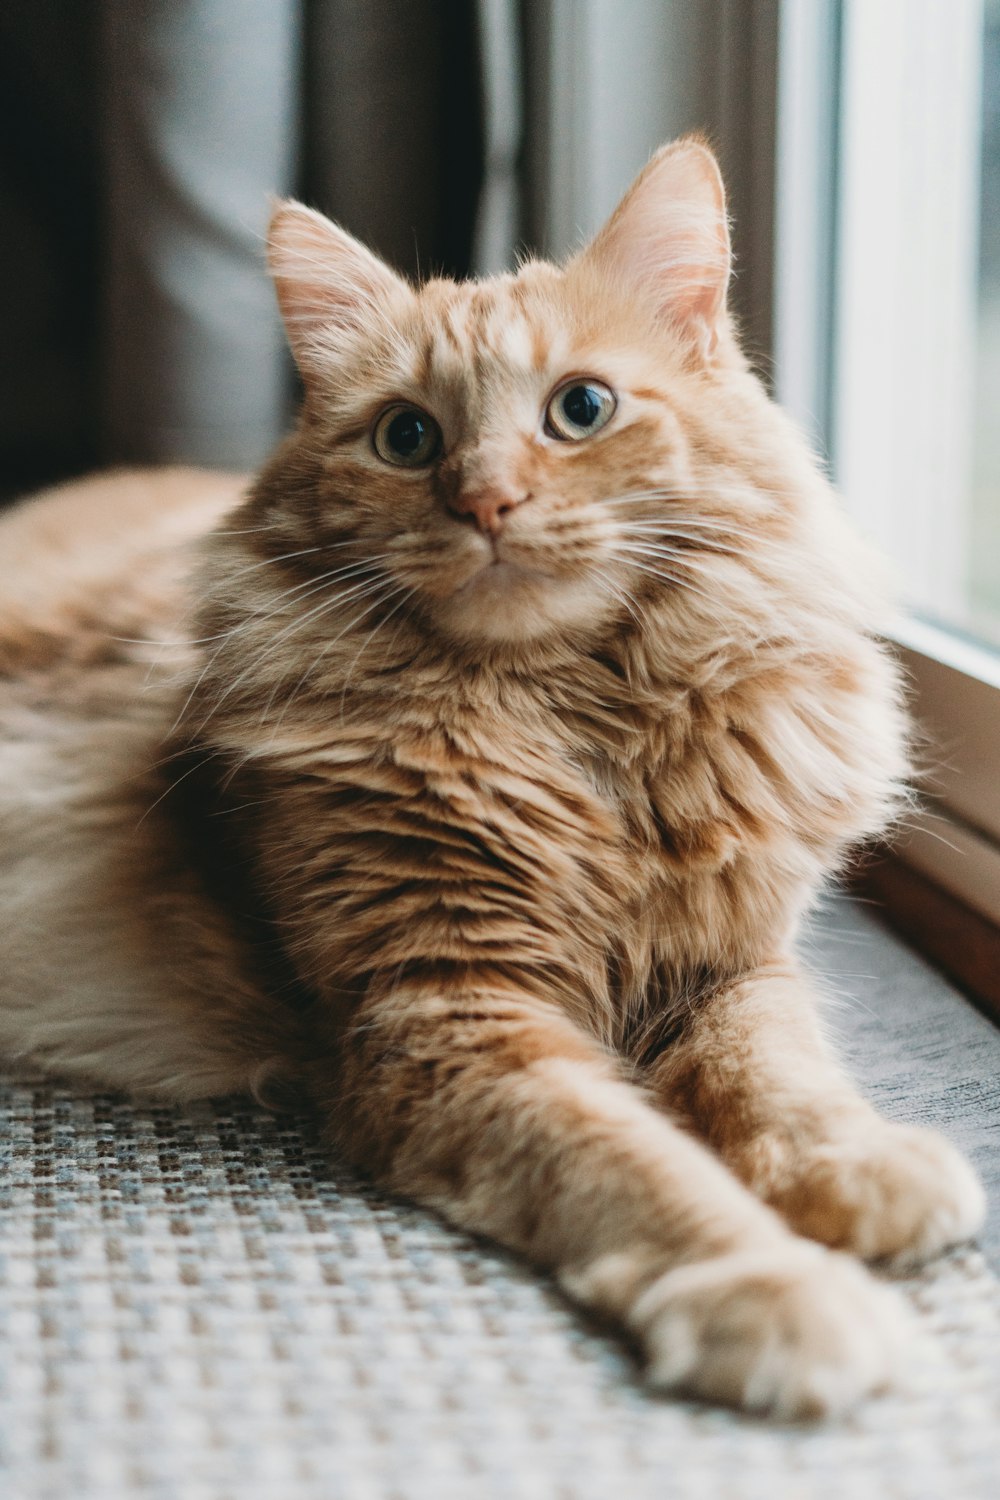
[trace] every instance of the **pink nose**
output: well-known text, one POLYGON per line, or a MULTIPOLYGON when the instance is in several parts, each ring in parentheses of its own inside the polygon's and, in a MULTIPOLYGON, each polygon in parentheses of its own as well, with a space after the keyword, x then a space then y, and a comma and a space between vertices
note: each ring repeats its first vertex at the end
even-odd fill
POLYGON ((507 516, 529 496, 517 496, 499 488, 485 488, 481 490, 460 492, 450 503, 449 507, 455 515, 472 517, 480 530, 491 536, 496 536, 500 531, 507 516))

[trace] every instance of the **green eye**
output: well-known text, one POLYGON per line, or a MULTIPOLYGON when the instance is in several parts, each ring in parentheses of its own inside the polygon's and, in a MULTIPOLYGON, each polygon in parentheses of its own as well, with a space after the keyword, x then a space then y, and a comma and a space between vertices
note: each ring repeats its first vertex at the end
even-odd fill
POLYGON ((389 408, 378 418, 373 431, 373 444, 376 452, 384 461, 399 466, 418 467, 428 464, 436 457, 441 445, 441 432, 436 420, 414 405, 398 404, 389 408))
POLYGON ((575 380, 565 384, 554 393, 546 409, 545 420, 549 435, 567 441, 579 441, 591 436, 605 426, 615 412, 617 404, 616 397, 610 388, 597 380, 575 380))

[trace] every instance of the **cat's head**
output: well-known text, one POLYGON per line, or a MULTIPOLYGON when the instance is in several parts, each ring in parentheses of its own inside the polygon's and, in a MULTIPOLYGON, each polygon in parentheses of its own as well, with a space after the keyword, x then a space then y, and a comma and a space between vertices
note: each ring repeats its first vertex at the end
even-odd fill
POLYGON ((416 290, 342 230, 298 203, 279 204, 270 226, 269 259, 290 343, 303 378, 306 401, 297 435, 281 464, 289 488, 288 543, 316 548, 309 561, 317 574, 340 563, 343 585, 360 594, 367 563, 377 586, 369 618, 377 621, 379 587, 388 606, 455 641, 484 646, 599 630, 614 619, 638 619, 653 598, 717 619, 721 601, 746 585, 754 546, 787 526, 808 467, 798 446, 791 476, 784 472, 789 433, 738 352, 726 306, 730 247, 723 186, 715 159, 703 143, 689 138, 659 151, 594 240, 563 267, 532 261, 515 273, 479 283, 432 280, 416 290))

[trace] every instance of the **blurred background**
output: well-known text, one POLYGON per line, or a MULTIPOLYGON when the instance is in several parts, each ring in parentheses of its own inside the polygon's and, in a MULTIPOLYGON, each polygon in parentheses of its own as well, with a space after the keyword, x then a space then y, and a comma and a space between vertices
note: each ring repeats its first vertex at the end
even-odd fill
POLYGON ((819 445, 860 522, 894 558, 912 604, 1000 646, 1000 0, 89 0, 7 0, 0 10, 0 318, 0 488, 7 495, 105 463, 183 461, 242 468, 255 467, 290 421, 295 390, 262 264, 268 195, 294 193, 338 219, 408 273, 476 274, 509 266, 520 246, 560 255, 595 228, 656 144, 691 128, 708 132, 724 164, 735 225, 734 303, 759 368, 819 445))

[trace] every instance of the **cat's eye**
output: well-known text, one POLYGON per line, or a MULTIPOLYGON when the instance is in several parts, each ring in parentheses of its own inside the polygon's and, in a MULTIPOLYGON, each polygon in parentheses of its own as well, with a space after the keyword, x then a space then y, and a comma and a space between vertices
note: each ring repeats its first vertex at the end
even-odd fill
POLYGON ((430 463, 438 454, 441 444, 441 431, 435 419, 415 405, 399 403, 389 408, 378 418, 374 428, 372 440, 376 452, 384 461, 398 466, 419 467, 430 463))
POLYGON ((591 436, 605 426, 614 413, 617 405, 616 397, 610 388, 598 380, 573 380, 566 383, 557 390, 549 401, 545 415, 546 429, 549 435, 567 441, 579 441, 591 436))

